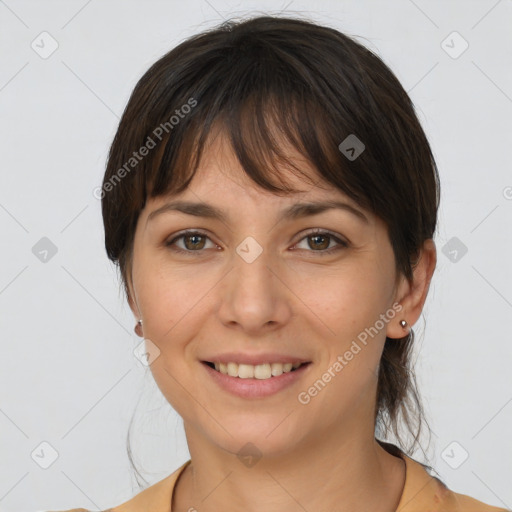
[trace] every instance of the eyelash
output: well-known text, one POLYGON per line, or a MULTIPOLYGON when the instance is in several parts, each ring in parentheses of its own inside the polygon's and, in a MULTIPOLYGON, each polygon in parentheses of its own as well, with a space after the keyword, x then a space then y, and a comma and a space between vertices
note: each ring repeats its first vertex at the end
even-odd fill
MULTIPOLYGON (((306 252, 311 252, 316 253, 320 256, 329 255, 335 252, 349 247, 349 243, 339 238, 331 232, 324 230, 316 229, 305 234, 297 243, 298 244, 308 237, 315 235, 326 235, 336 242, 339 245, 328 249, 315 251, 313 250, 306 250, 306 252)), ((165 246, 170 248, 170 250, 179 253, 191 254, 196 253, 199 255, 205 250, 203 249, 195 251, 180 249, 182 248, 172 247, 177 241, 185 237, 193 235, 197 235, 209 238, 207 234, 201 231, 193 230, 188 230, 179 234, 171 240, 165 243, 165 246)))

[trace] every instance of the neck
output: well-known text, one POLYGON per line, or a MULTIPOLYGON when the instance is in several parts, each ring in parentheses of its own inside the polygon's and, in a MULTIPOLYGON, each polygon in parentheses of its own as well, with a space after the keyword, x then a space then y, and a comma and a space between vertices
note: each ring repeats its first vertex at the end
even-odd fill
POLYGON ((244 465, 236 454, 220 449, 191 428, 186 426, 187 439, 191 456, 191 463, 180 478, 175 490, 175 501, 172 508, 173 512, 183 512, 196 509, 202 512, 224 511, 229 512, 241 510, 252 512, 263 510, 270 512, 295 512, 299 509, 308 510, 335 510, 341 512, 361 512, 369 510, 376 512, 393 512, 400 501, 405 481, 405 464, 403 460, 390 454, 375 440, 373 430, 369 435, 347 436, 337 429, 330 440, 326 432, 309 439, 305 439, 290 452, 269 455, 265 455, 253 465, 244 465))

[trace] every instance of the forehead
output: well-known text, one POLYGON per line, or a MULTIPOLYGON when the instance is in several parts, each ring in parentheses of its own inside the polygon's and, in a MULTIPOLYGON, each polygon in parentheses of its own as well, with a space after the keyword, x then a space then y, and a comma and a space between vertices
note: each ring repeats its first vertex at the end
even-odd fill
POLYGON ((336 187, 325 180, 307 157, 300 152, 281 136, 272 134, 279 142, 279 150, 287 160, 281 162, 276 158, 269 158, 264 170, 268 180, 280 188, 284 185, 291 191, 270 191, 258 185, 254 180, 249 177, 238 159, 229 139, 225 131, 212 131, 204 147, 197 170, 189 186, 192 191, 232 191, 236 193, 243 193, 247 196, 256 199, 268 198, 278 202, 280 198, 308 196, 315 194, 323 198, 327 193, 334 197, 346 196, 336 187))

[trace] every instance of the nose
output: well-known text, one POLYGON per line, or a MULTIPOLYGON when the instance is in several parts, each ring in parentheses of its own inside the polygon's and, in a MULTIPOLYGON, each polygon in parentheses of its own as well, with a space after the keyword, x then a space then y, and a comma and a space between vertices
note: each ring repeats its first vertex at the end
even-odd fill
POLYGON ((222 323, 231 328, 236 327, 250 334, 254 335, 281 327, 287 323, 292 315, 292 305, 293 295, 285 283, 287 278, 283 275, 283 265, 270 257, 270 252, 264 250, 254 257, 254 248, 249 247, 249 252, 244 253, 242 243, 233 259, 233 268, 226 276, 218 290, 220 303, 219 316, 222 323), (252 257, 245 257, 248 253, 252 257))

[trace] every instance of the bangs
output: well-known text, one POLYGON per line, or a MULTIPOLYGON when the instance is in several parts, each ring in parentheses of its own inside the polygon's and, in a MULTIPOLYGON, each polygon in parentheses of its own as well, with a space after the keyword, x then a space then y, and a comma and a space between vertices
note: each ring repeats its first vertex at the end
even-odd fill
POLYGON ((146 189, 148 197, 179 194, 188 187, 200 164, 203 153, 218 135, 225 136, 244 172, 260 187, 278 195, 284 195, 297 192, 284 177, 283 168, 313 186, 321 187, 327 184, 341 190, 364 208, 372 207, 353 175, 357 162, 348 162, 337 147, 350 132, 340 120, 338 109, 337 116, 333 115, 332 101, 318 84, 314 89, 289 62, 280 62, 277 56, 261 55, 264 49, 251 46, 251 59, 236 55, 215 63, 215 78, 202 69, 199 77, 188 78, 194 85, 173 102, 172 110, 186 103, 186 97, 194 97, 198 104, 162 141, 160 151, 155 152, 155 159, 146 168, 146 189), (313 174, 300 165, 302 158, 315 170, 313 174), (205 87, 211 82, 218 83, 218 87, 205 87), (231 61, 236 61, 237 65, 228 69, 231 61))

